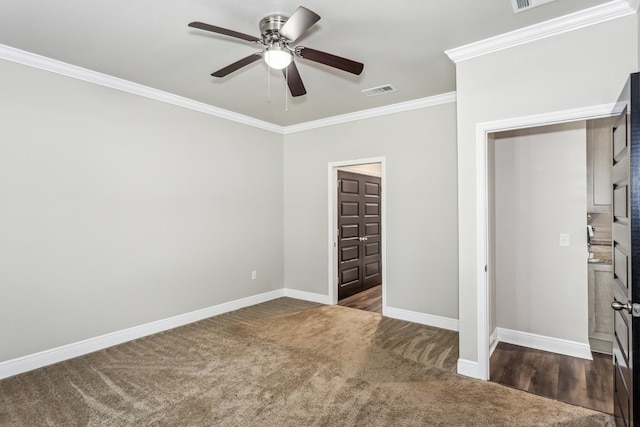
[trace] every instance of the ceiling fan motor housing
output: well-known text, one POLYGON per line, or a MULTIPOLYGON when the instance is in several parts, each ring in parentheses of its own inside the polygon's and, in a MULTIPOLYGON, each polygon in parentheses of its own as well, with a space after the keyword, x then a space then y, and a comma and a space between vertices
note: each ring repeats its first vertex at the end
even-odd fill
POLYGON ((261 20, 259 25, 263 40, 265 44, 269 45, 274 43, 279 44, 280 40, 281 41, 289 42, 281 36, 279 32, 286 22, 288 21, 289 17, 282 14, 273 14, 265 17, 261 20))

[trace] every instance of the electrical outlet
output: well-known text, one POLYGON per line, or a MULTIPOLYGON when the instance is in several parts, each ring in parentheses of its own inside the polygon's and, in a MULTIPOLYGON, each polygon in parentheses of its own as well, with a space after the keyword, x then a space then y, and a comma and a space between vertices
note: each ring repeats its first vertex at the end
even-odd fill
POLYGON ((257 273, 256 271, 252 271, 251 275, 251 279, 254 280, 258 279, 257 278, 257 273))
POLYGON ((559 246, 567 247, 570 246, 570 235, 568 234, 560 234, 559 237, 559 246))

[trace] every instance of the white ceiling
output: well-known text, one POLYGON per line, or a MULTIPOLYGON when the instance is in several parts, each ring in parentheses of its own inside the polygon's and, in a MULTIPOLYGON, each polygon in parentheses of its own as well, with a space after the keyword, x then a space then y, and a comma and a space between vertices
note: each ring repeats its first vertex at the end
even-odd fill
POLYGON ((444 51, 606 3, 610 0, 559 0, 515 15, 509 0, 288 0, 0 0, 0 44, 23 50, 147 86, 281 126, 286 126, 413 100, 455 91, 455 67, 444 51), (363 74, 356 76, 302 59, 296 60, 308 94, 298 98, 288 97, 288 112, 285 109, 283 73, 273 71, 271 75, 271 102, 267 102, 267 67, 261 60, 222 79, 212 78, 211 73, 259 49, 255 44, 187 27, 188 22, 200 21, 259 37, 258 21, 271 12, 292 13, 300 4, 319 14, 323 18, 295 43, 356 60, 365 64, 363 74), (361 90, 390 83, 399 90, 395 93, 374 97, 366 97, 361 90))

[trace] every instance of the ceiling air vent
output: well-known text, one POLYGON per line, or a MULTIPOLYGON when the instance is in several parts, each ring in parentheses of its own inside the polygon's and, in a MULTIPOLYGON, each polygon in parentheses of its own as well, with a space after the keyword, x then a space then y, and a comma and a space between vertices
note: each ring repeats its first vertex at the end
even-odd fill
POLYGON ((388 84, 386 85, 385 85, 368 89, 362 90, 363 93, 368 96, 375 96, 389 93, 397 91, 396 90, 396 88, 395 88, 389 84, 388 84))
POLYGON ((516 13, 531 9, 542 5, 548 3, 555 1, 556 0, 511 0, 512 6, 515 14, 516 13))

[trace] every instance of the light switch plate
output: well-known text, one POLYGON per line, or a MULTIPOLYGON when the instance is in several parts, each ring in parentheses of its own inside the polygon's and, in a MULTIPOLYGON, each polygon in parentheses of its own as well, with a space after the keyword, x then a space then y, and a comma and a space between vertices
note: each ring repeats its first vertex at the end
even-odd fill
POLYGON ((559 246, 566 247, 570 246, 570 235, 568 234, 562 234, 562 232, 559 236, 559 246))

